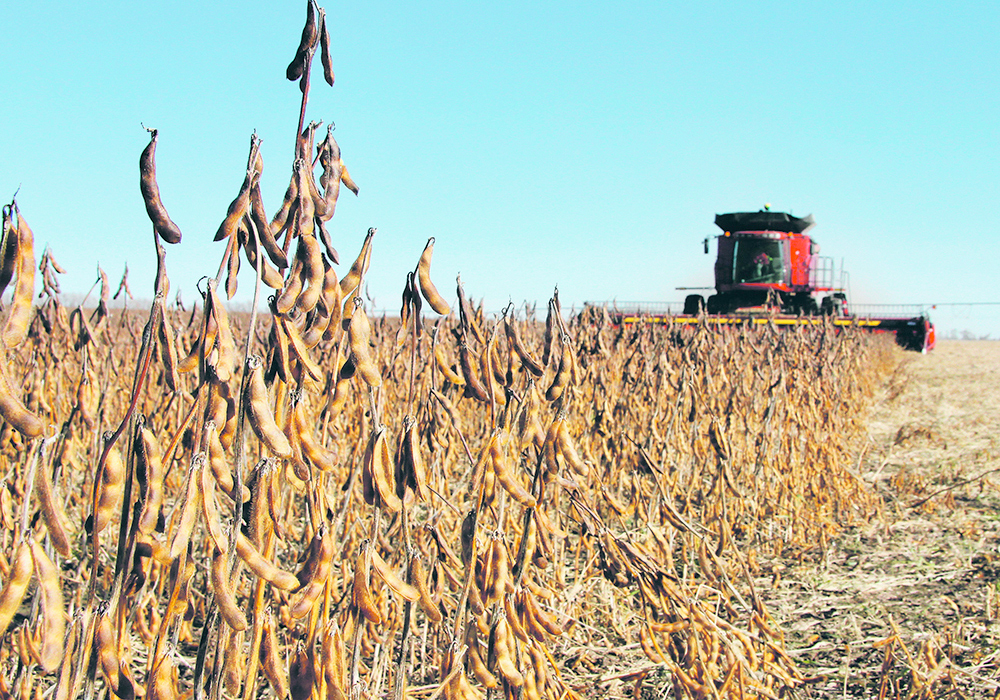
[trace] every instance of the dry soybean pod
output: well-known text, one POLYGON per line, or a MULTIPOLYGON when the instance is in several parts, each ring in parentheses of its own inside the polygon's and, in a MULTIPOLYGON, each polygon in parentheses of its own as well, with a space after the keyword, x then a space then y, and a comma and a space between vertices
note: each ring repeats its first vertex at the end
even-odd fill
POLYGON ((493 362, 496 355, 495 345, 496 341, 496 334, 492 333, 480 356, 480 374, 488 397, 492 397, 493 405, 502 406, 506 404, 506 396, 503 386, 504 376, 495 371, 499 362, 493 362))
POLYGON ((205 447, 211 469, 219 485, 225 493, 235 500, 233 495, 234 483, 232 472, 226 459, 225 449, 221 442, 218 427, 214 419, 205 421, 205 447))
POLYGON ((13 204, 3 206, 3 230, 2 246, 0 250, 0 296, 5 291, 8 285, 13 278, 17 267, 17 258, 18 238, 17 229, 13 221, 13 204))
MULTIPOLYGON (((261 280, 267 287, 277 290, 281 290, 284 284, 284 280, 280 272, 269 262, 267 258, 260 258, 259 262, 261 274, 261 280)), ((242 246, 246 257, 252 269, 256 270, 258 266, 258 251, 256 239, 247 231, 246 240, 241 237, 240 242, 242 246)), ((278 250, 282 252, 280 248, 278 250)))
POLYGON ((421 607, 429 620, 433 623, 439 623, 443 618, 442 614, 440 610, 433 600, 427 582, 427 576, 422 561, 419 556, 415 555, 410 558, 409 571, 409 578, 412 584, 417 588, 419 595, 419 602, 421 607))
POLYGON ((482 597, 479 585, 473 580, 469 587, 468 604, 469 608, 475 616, 481 616, 485 611, 486 607, 482 597))
POLYGON ((150 142, 140 155, 140 188, 148 216, 153 224, 156 234, 167 243, 176 244, 180 242, 182 237, 181 231, 170 218, 161 200, 155 174, 155 151, 158 131, 154 129, 147 129, 151 135, 150 142))
POLYGON ((261 666, 277 698, 284 699, 289 696, 289 681, 287 668, 280 654, 280 646, 277 639, 275 623, 271 612, 269 608, 264 616, 263 627, 264 631, 260 648, 260 660, 261 666))
POLYGON ((256 546, 261 546, 273 530, 273 520, 270 514, 271 488, 274 477, 274 468, 271 460, 263 459, 255 466, 251 494, 248 534, 251 542, 256 546))
POLYGON ((521 697, 525 700, 542 700, 536 681, 536 676, 532 667, 534 663, 528 663, 528 667, 525 673, 522 675, 524 682, 523 688, 521 690, 521 697))
POLYGON ((589 473, 589 469, 586 463, 582 460, 570 435, 566 424, 566 420, 562 420, 559 424, 557 433, 555 437, 557 450, 563 457, 572 469, 580 476, 587 476, 589 473))
POLYGON ((304 283, 304 265, 302 259, 296 256, 289 273, 280 292, 274 302, 274 308, 278 314, 283 315, 288 314, 294 307, 298 298, 302 291, 304 283))
POLYGON ((269 340, 270 350, 269 367, 265 376, 272 378, 277 377, 282 382, 287 384, 293 381, 289 340, 283 326, 280 322, 280 315, 274 318, 269 340))
MULTIPOLYGON (((339 264, 339 254, 334 246, 331 238, 323 219, 317 217, 315 221, 315 225, 318 230, 320 239, 330 261, 334 264, 339 264)), ((333 216, 329 212, 328 205, 328 216, 333 216)))
POLYGON ((285 336, 288 340, 290 349, 295 357, 299 359, 301 366, 314 380, 321 381, 325 379, 325 374, 320 366, 315 363, 309 355, 307 347, 297 326, 286 317, 280 317, 276 320, 281 324, 285 336))
POLYGON ((328 319, 328 323, 333 320, 334 314, 339 314, 341 311, 341 294, 339 282, 335 269, 331 264, 324 263, 324 274, 323 289, 318 304, 319 307, 327 312, 328 319))
POLYGON ((266 503, 270 521, 274 526, 274 532, 277 532, 283 540, 286 536, 282 534, 285 530, 285 519, 279 512, 281 505, 283 479, 279 478, 276 460, 272 459, 267 462, 267 467, 266 472, 269 478, 265 481, 268 488, 266 503))
POLYGON ((324 280, 326 271, 324 267, 321 249, 315 235, 301 235, 298 244, 297 257, 301 257, 303 262, 303 277, 305 284, 305 288, 296 300, 295 306, 304 313, 311 311, 316 305, 319 300, 324 288, 324 280))
POLYGON ((328 622, 326 630, 322 640, 321 655, 321 665, 327 688, 327 698, 345 700, 345 693, 347 672, 346 665, 346 650, 342 634, 335 617, 328 622))
POLYGON ((305 69, 309 52, 315 45, 318 38, 317 21, 314 10, 314 0, 307 0, 307 18, 300 39, 300 43, 292 60, 286 69, 286 78, 291 81, 299 80, 302 76, 305 69))
POLYGON ((164 365, 164 376, 170 390, 176 392, 182 387, 178 369, 179 362, 174 333, 166 314, 161 314, 158 326, 158 333, 161 359, 164 365))
POLYGON ((173 527, 174 535, 170 545, 169 554, 170 559, 174 560, 181 556, 186 550, 196 524, 201 507, 200 503, 201 497, 201 472, 204 468, 205 453, 198 453, 192 460, 191 466, 188 471, 183 500, 175 506, 175 515, 173 527))
POLYGON ((537 547, 537 526, 532 510, 526 510, 523 520, 522 534, 518 549, 518 554, 512 572, 519 584, 523 575, 522 573, 525 569, 525 562, 529 560, 533 555, 537 547))
POLYGON ((204 343, 202 338, 197 338, 191 348, 191 352, 178 362, 177 369, 179 373, 185 373, 190 372, 199 366, 201 350, 204 343))
POLYGON ((143 497, 143 505, 137 523, 138 530, 144 534, 152 534, 155 530, 163 503, 164 491, 164 472, 160 447, 155 435, 152 431, 144 426, 140 431, 139 440, 136 441, 136 451, 137 465, 144 471, 146 485, 143 497))
MULTIPOLYGON (((328 221, 334 214, 339 194, 343 164, 340 148, 332 134, 333 124, 329 124, 326 137, 317 149, 319 160, 323 170, 320 177, 319 183, 324 192, 323 216, 319 217, 321 221, 328 221)), ((324 238, 323 243, 334 258, 328 241, 324 238)))
POLYGON ((414 419, 407 427, 404 436, 404 455, 409 465, 407 473, 410 484, 419 500, 430 503, 429 481, 427 469, 420 450, 420 443, 417 423, 414 419))
POLYGON ((69 557, 71 552, 70 529, 69 520, 64 510, 63 503, 56 495, 52 478, 51 467, 45 464, 40 464, 37 470, 37 478, 35 484, 39 505, 52 545, 59 554, 64 557, 69 557))
POLYGON ((290 591, 298 587, 299 583, 295 575, 279 568, 263 556, 244 534, 240 532, 237 537, 237 552, 243 561, 254 574, 283 590, 290 591))
POLYGON ((381 385, 382 378, 371 352, 370 344, 371 328, 369 320, 359 297, 354 296, 354 306, 348 331, 350 348, 359 374, 370 387, 375 388, 381 385))
POLYGON ((325 20, 326 15, 324 9, 320 7, 319 14, 319 35, 321 51, 321 60, 324 74, 324 78, 331 87, 334 85, 334 72, 332 66, 330 51, 330 39, 325 20))
POLYGON ((416 602, 421 598, 418 589, 414 586, 405 582, 398 575, 379 554, 375 546, 371 544, 370 548, 373 570, 393 592, 410 602, 416 602))
POLYGON ((546 399, 550 401, 554 401, 561 397, 565 389, 569 382, 574 362, 573 355, 568 336, 562 336, 562 348, 559 366, 552 383, 546 392, 546 399))
POLYGON ((531 508, 535 506, 537 502, 536 498, 524 487, 512 466, 508 464, 499 438, 490 443, 490 460, 498 482, 499 482, 512 498, 525 507, 531 508))
MULTIPOLYGON (((79 384, 77 386, 74 407, 78 412, 83 422, 89 429, 94 426, 96 418, 93 411, 93 393, 91 379, 86 372, 81 373, 79 384)), ((0 365, 0 371, 2 371, 2 365, 0 365)))
POLYGON ((223 533, 221 516, 215 490, 216 486, 216 479, 210 469, 204 468, 204 462, 199 474, 200 498, 203 514, 205 518, 207 529, 214 544, 223 553, 228 552, 228 537, 223 533))
POLYGON ((396 487, 396 469, 394 457, 389 448, 389 441, 383 428, 382 437, 376 448, 374 472, 376 477, 375 481, 382 498, 382 505, 391 513, 398 513, 401 509, 403 504, 399 492, 404 489, 396 487))
POLYGON ((325 202, 319 193, 311 165, 300 169, 300 178, 299 191, 304 194, 299 197, 297 217, 298 236, 315 236, 315 222, 319 207, 325 207, 325 202))
POLYGON ((254 179, 252 173, 248 171, 238 194, 228 207, 227 214, 216 233, 213 241, 220 241, 233 236, 236 232, 241 220, 249 213, 250 203, 250 190, 254 179))
POLYGON ((357 289, 364 274, 367 270, 370 262, 370 255, 369 255, 373 237, 378 230, 372 226, 368 231, 360 252, 357 258, 348 272, 340 281, 341 291, 344 296, 357 289))
POLYGON ((549 427, 546 432, 542 447, 542 451, 546 468, 543 474, 543 478, 547 483, 557 476, 560 468, 560 463, 558 459, 557 441, 559 430, 562 425, 565 421, 565 417, 560 413, 549 427))
POLYGON ((270 451, 279 457, 286 458, 291 456, 293 450, 287 439, 277 424, 272 413, 266 386, 264 380, 262 365, 259 356, 251 356, 248 360, 248 369, 251 375, 246 384, 244 399, 250 424, 254 432, 270 451))
POLYGON ((296 645, 289 665, 290 693, 291 700, 311 700, 314 696, 313 687, 317 680, 315 658, 315 650, 311 644, 309 650, 301 640, 296 645))
POLYGON ((238 228, 237 235, 231 239, 230 245, 233 249, 230 251, 227 268, 227 274, 224 288, 225 290, 227 299, 232 299, 236 294, 238 287, 238 275, 241 264, 238 249, 241 242, 248 234, 248 223, 249 215, 245 215, 238 228))
POLYGON ((62 662, 65 642, 65 615, 63 607, 63 598, 58 570, 41 546, 34 539, 28 538, 41 597, 42 615, 44 623, 40 630, 41 646, 39 653, 39 664, 48 673, 54 673, 62 662))
POLYGON ((418 263, 418 280, 420 293, 437 314, 444 315, 450 314, 450 307, 434 285, 430 277, 430 266, 435 238, 431 237, 427 242, 418 263))
POLYGON ((108 611, 106 602, 97 613, 98 617, 95 629, 94 644, 98 657, 99 666, 109 687, 115 695, 121 698, 134 697, 134 690, 130 678, 123 672, 118 649, 118 642, 114 629, 110 611, 108 611))
POLYGON ((511 634, 506 617, 502 615, 497 620, 494 627, 493 641, 492 648, 495 654, 496 662, 495 668, 507 683, 518 688, 522 687, 524 683, 524 677, 517 668, 510 651, 513 640, 509 638, 511 634))
POLYGON ((360 552, 356 560, 353 582, 353 598, 354 604, 367 621, 377 625, 382 623, 382 618, 371 591, 369 580, 370 569, 368 559, 372 548, 367 540, 362 543, 360 552))
MULTIPOLYGON (((215 348, 215 344, 219 329, 216 316, 212 311, 212 305, 208 294, 204 294, 204 310, 205 308, 204 320, 200 337, 200 342, 197 346, 197 357, 199 370, 203 379, 206 367, 206 360, 215 348)), ((194 353, 194 347, 191 352, 194 353)))
POLYGON ((261 191, 258 178, 253 184, 250 193, 251 217, 257 231, 260 242, 270 259, 276 267, 283 271, 288 265, 287 256, 274 237, 264 209, 261 191))
POLYGON ((214 369, 216 378, 221 382, 228 382, 233 376, 238 360, 236 345, 229 319, 228 313, 217 291, 215 281, 210 279, 208 283, 208 299, 210 303, 210 312, 214 318, 217 329, 215 341, 215 351, 209 353, 210 363, 214 369))
POLYGON ((466 382, 464 378, 449 365, 444 352, 444 346, 437 342, 434 347, 434 355, 435 361, 438 367, 447 381, 458 386, 464 386, 466 382))
POLYGON ((225 413, 220 409, 217 414, 218 418, 216 425, 221 426, 219 433, 219 442, 227 449, 232 446, 236 433, 238 419, 239 408, 236 404, 236 399, 233 395, 233 390, 229 383, 219 383, 217 387, 217 394, 225 407, 225 413))
POLYGON ((333 559, 334 553, 334 545, 331 537, 327 529, 323 528, 316 558, 315 569, 311 578, 299 592, 297 598, 291 602, 289 613, 295 619, 300 619, 309 613, 325 587, 333 559))
POLYGON ((514 350, 522 364, 527 370, 537 377, 543 376, 544 372, 544 368, 531 354, 524 345, 516 326, 514 322, 509 318, 505 316, 504 321, 505 333, 509 343, 514 350))
MULTIPOLYGON (((99 481, 99 491, 92 523, 93 527, 92 532, 95 534, 99 533, 108 525, 119 510, 123 495, 126 467, 120 452, 113 446, 108 452, 99 481)), ((105 435, 106 442, 110 435, 105 435)))
POLYGON ((520 619, 524 616, 519 614, 515 596, 509 595, 503 596, 503 607, 512 632, 517 639, 527 643, 529 640, 528 633, 524 625, 520 619))
POLYGON ((542 609, 537 602, 531 592, 526 590, 523 595, 526 610, 529 616, 538 622, 547 633, 557 637, 562 634, 564 630, 556 621, 554 617, 542 609))
POLYGON ((528 647, 531 658, 531 665, 534 672, 535 680, 537 689, 542 690, 546 687, 547 677, 546 668, 547 662, 546 655, 538 645, 529 643, 528 647))
POLYGON ((335 291, 330 298, 330 320, 323 332, 323 340, 335 340, 339 342, 343 328, 344 311, 343 302, 344 300, 340 290, 340 283, 335 280, 332 281, 337 287, 335 291))
POLYGON ((293 417, 303 455, 312 465, 323 471, 332 471, 336 466, 335 454, 325 448, 317 441, 310 428, 304 412, 303 402, 299 401, 293 409, 293 417))
POLYGON ((314 534, 304 554, 298 558, 303 562, 302 566, 296 574, 299 584, 297 591, 302 589, 315 579, 320 562, 321 555, 324 543, 324 536, 326 529, 326 525, 322 522, 320 527, 314 534))
POLYGON ((269 229, 271 237, 276 239, 285 228, 292 210, 293 206, 297 199, 298 189, 298 168, 303 166, 303 160, 297 159, 293 164, 293 171, 281 205, 270 222, 269 229))
POLYGON ((227 564, 228 557, 216 546, 212 561, 210 581, 220 613, 223 619, 233 630, 240 631, 247 629, 247 621, 245 615, 239 605, 233 588, 234 584, 229 575, 227 564))
POLYGON ((146 696, 147 700, 178 700, 181 696, 177 688, 177 670, 169 654, 163 654, 158 658, 156 666, 151 671, 152 680, 147 680, 146 696))
POLYGON ((33 563, 31 550, 27 541, 22 541, 15 552, 7 580, 0 594, 0 634, 6 632, 24 597, 31 579, 33 568, 33 563))
POLYGON ((557 324, 555 304, 552 298, 548 303, 548 309, 543 337, 543 355, 541 365, 548 366, 551 355, 551 352, 557 324))
POLYGON ((246 654, 244 648, 244 635, 242 631, 230 630, 225 647, 225 665, 223 673, 223 684, 226 691, 232 697, 239 697, 246 671, 246 654))
POLYGON ((341 165, 341 180, 345 186, 353 192, 357 196, 360 190, 349 174, 346 165, 341 165))
MULTIPOLYGON (((25 666, 35 665, 39 663, 39 653, 35 639, 28 627, 22 625, 15 630, 12 635, 13 641, 12 646, 16 648, 18 658, 21 664, 25 666)), ((31 685, 34 681, 34 678, 29 678, 26 685, 22 685, 22 694, 30 697, 31 685)))
POLYGON ((9 349, 17 348, 27 339, 28 325, 32 317, 33 307, 32 303, 34 292, 34 270, 33 233, 15 203, 14 211, 17 216, 17 236, 16 281, 6 321, 2 330, 3 343, 9 349))
POLYGON ((509 554, 506 545, 501 537, 497 537, 492 540, 492 577, 487 582, 486 596, 488 604, 499 601, 512 586, 509 554))
MULTIPOLYGON (((327 202, 320 190, 315 176, 314 167, 316 160, 307 160, 307 166, 301 171, 304 182, 300 182, 300 191, 304 186, 306 194, 305 198, 310 201, 304 203, 303 211, 308 213, 301 216, 310 216, 314 221, 307 223, 303 221, 299 223, 309 226, 311 231, 315 234, 315 223, 327 221, 332 218, 332 214, 328 215, 327 208, 327 202)), ((314 122, 309 125, 307 145, 305 154, 311 150, 316 129, 321 123, 314 122)), ((322 158, 329 143, 328 139, 331 131, 332 125, 327 130, 328 137, 316 147, 316 159, 322 158)), ((324 173, 326 168, 324 163, 324 173)))
POLYGON ((494 689, 500 686, 499 680, 489 670, 481 655, 478 637, 478 627, 476 621, 470 621, 467 626, 465 642, 468 647, 467 658, 467 667, 479 683, 488 689, 494 689))
POLYGON ((460 364, 465 381, 465 395, 482 402, 489 402, 489 395, 476 373, 471 351, 466 341, 463 339, 460 344, 459 352, 460 358, 460 364))
POLYGON ((386 508, 390 513, 398 513, 401 509, 402 503, 396 492, 394 480, 394 468, 389 450, 385 426, 378 429, 370 440, 371 450, 366 452, 366 459, 363 465, 363 483, 370 483, 378 497, 377 502, 373 498, 369 505, 379 505, 386 508))

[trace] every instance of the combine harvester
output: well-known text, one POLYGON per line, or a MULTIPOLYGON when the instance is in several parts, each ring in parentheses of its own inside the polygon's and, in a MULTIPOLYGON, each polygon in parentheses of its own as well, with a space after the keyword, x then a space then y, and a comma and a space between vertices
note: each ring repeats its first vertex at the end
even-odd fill
MULTIPOLYGON (((833 258, 819 256, 819 245, 806 233, 814 224, 813 216, 799 217, 766 209, 758 212, 743 212, 716 215, 715 223, 724 233, 715 237, 718 241, 715 268, 715 293, 705 298, 698 294, 687 295, 681 314, 673 314, 663 305, 636 303, 615 304, 608 311, 617 324, 648 322, 715 325, 766 324, 789 327, 830 323, 835 327, 855 327, 870 331, 893 334, 897 343, 905 349, 924 352, 933 349, 935 342, 934 327, 926 311, 865 315, 849 309, 845 284, 846 275, 841 268, 836 285, 833 258)), ((709 253, 709 241, 704 241, 705 253, 709 253)))

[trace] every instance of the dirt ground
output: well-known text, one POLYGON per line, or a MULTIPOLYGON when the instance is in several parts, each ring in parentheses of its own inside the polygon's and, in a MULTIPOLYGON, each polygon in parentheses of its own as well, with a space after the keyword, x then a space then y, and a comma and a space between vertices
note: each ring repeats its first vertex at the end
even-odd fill
POLYGON ((870 416, 870 439, 857 464, 862 477, 881 495, 885 503, 882 516, 842 534, 818 560, 779 570, 780 576, 757 582, 768 606, 785 631, 787 648, 805 673, 818 677, 801 696, 821 698, 924 697, 1000 697, 1000 460, 1000 341, 941 341, 935 351, 926 355, 900 353, 900 364, 878 398, 870 416))

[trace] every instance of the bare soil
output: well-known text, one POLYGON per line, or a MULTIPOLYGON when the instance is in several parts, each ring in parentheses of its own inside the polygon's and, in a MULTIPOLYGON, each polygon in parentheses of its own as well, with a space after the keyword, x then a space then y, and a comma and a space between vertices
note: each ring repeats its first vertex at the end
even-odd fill
POLYGON ((786 634, 786 646, 803 671, 817 677, 802 695, 816 698, 927 697, 1000 697, 1000 595, 1000 363, 1000 341, 942 341, 934 352, 924 355, 900 353, 899 365, 881 393, 870 416, 870 440, 856 462, 861 476, 884 500, 882 515, 832 541, 816 562, 776 565, 770 578, 757 581, 762 596, 786 634))

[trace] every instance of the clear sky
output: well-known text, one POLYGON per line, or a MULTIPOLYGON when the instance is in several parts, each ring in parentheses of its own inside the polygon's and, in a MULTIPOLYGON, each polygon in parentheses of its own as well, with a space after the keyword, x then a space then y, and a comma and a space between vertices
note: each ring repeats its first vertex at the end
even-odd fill
MULTIPOLYGON (((431 277, 449 298, 459 272, 468 294, 496 311, 510 300, 545 302, 557 284, 565 307, 587 300, 679 301, 678 286, 712 285, 712 258, 701 251, 716 213, 771 208, 815 217, 823 254, 845 262, 856 303, 928 303, 999 301, 1000 186, 1000 3, 984 1, 602 3, 570 2, 322 2, 330 28, 336 85, 324 85, 317 57, 307 118, 337 123, 335 134, 361 196, 344 191, 330 227, 345 273, 370 225, 378 228, 368 289, 380 308, 396 308, 407 270, 413 269, 428 237, 437 237, 431 277)), ((155 259, 138 182, 138 159, 149 138, 142 125, 158 128, 157 170, 161 196, 185 240, 167 251, 172 284, 190 302, 199 276, 215 274, 224 246, 211 240, 242 182, 251 132, 263 138, 263 194, 269 215, 279 204, 289 179, 300 92, 283 76, 305 21, 305 2, 37 2, 5 7, 0 54, 0 200, 7 202, 19 186, 18 204, 36 234, 38 251, 47 243, 66 270, 64 292, 87 292, 100 264, 116 284, 127 261, 133 294, 151 297, 155 259)), ((933 314, 943 333, 956 328, 1000 338, 1000 307, 942 307, 933 314)), ((249 299, 250 271, 245 265, 239 299, 249 299)))

